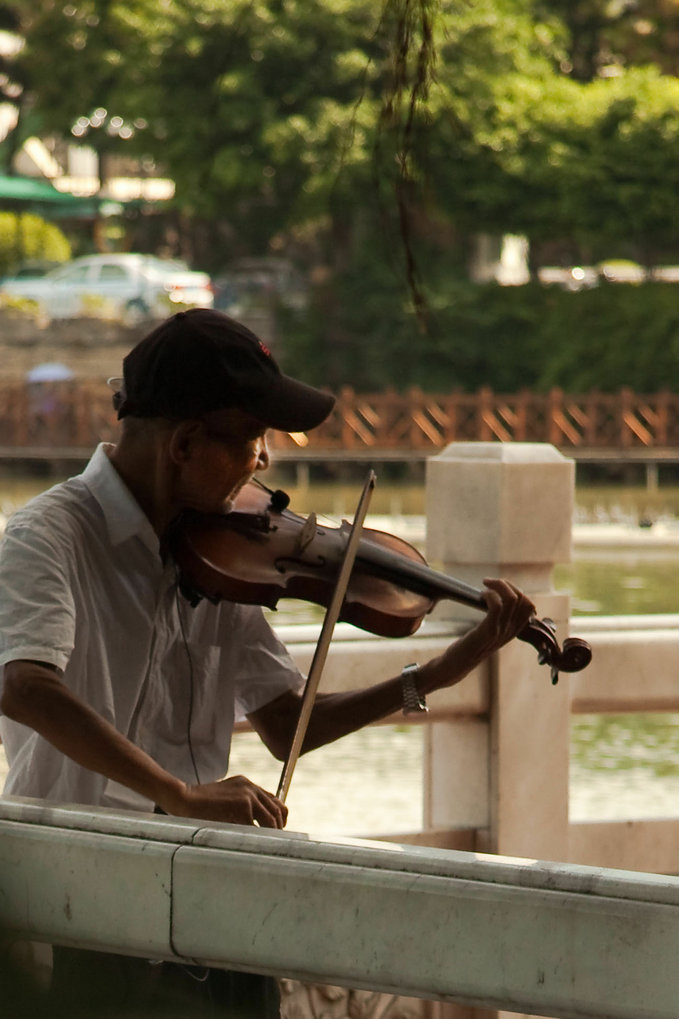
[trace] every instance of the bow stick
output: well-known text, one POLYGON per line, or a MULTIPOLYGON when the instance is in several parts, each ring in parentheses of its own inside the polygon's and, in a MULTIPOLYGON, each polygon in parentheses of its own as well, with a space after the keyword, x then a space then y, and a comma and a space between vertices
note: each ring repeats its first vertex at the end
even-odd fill
POLYGON ((300 754, 336 623, 339 617, 346 593, 354 563, 359 547, 363 525, 376 480, 375 472, 370 470, 360 497, 332 596, 327 609, 305 686, 300 713, 292 743, 282 770, 276 795, 284 804, 290 785, 293 772, 300 754))

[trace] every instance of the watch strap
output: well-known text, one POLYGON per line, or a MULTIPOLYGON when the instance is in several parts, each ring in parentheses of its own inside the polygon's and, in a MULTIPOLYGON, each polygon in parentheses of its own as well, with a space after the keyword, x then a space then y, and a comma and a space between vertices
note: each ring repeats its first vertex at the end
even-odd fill
POLYGON ((425 697, 420 692, 417 686, 416 680, 419 673, 419 666, 414 663, 405 666, 400 675, 404 715, 429 712, 425 697))

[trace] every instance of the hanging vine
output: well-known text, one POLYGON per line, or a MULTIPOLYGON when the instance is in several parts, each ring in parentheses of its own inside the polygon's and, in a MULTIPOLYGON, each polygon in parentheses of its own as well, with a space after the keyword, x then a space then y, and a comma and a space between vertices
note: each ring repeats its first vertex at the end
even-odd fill
POLYGON ((373 166, 382 217, 385 227, 389 232, 390 212, 394 202, 407 283, 416 314, 422 330, 426 328, 427 306, 413 245, 413 209, 417 196, 417 184, 413 158, 418 126, 424 117, 432 86, 435 81, 436 52, 434 32, 436 18, 440 8, 440 0, 386 0, 377 34, 383 41, 387 54, 387 80, 383 95, 377 128, 373 166), (389 185, 389 194, 385 196, 385 185, 389 185))

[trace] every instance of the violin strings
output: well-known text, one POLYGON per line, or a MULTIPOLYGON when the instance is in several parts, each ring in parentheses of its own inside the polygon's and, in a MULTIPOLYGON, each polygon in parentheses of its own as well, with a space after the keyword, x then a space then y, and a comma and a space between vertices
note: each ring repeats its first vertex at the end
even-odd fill
MULTIPOLYGON (((337 514, 319 513, 315 514, 319 521, 329 527, 339 527, 343 519, 346 519, 344 514, 338 517, 337 514)), ((250 479, 250 483, 256 486, 265 492, 270 496, 274 496, 277 493, 263 482, 261 478, 254 476, 250 479)), ((285 495, 283 491, 281 494, 285 495)))

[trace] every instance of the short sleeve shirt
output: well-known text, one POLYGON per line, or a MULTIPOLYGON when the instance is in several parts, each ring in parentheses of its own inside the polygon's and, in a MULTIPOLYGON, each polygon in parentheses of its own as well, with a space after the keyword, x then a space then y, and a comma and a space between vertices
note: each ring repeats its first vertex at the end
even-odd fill
MULTIPOLYGON (((304 681, 287 651, 270 628, 259 607, 203 600, 194 608, 179 594, 175 564, 161 559, 158 539, 145 515, 111 463, 102 444, 83 473, 41 494, 12 516, 0 544, 0 666, 18 658, 46 662, 63 670, 63 683, 175 777, 195 783, 194 761, 201 783, 217 780, 226 775, 234 723, 288 690, 301 688, 304 681)), ((32 796, 56 801, 147 810, 154 806, 140 795, 78 765, 29 728, 0 715, 0 731, 10 766, 4 794, 32 796)))

